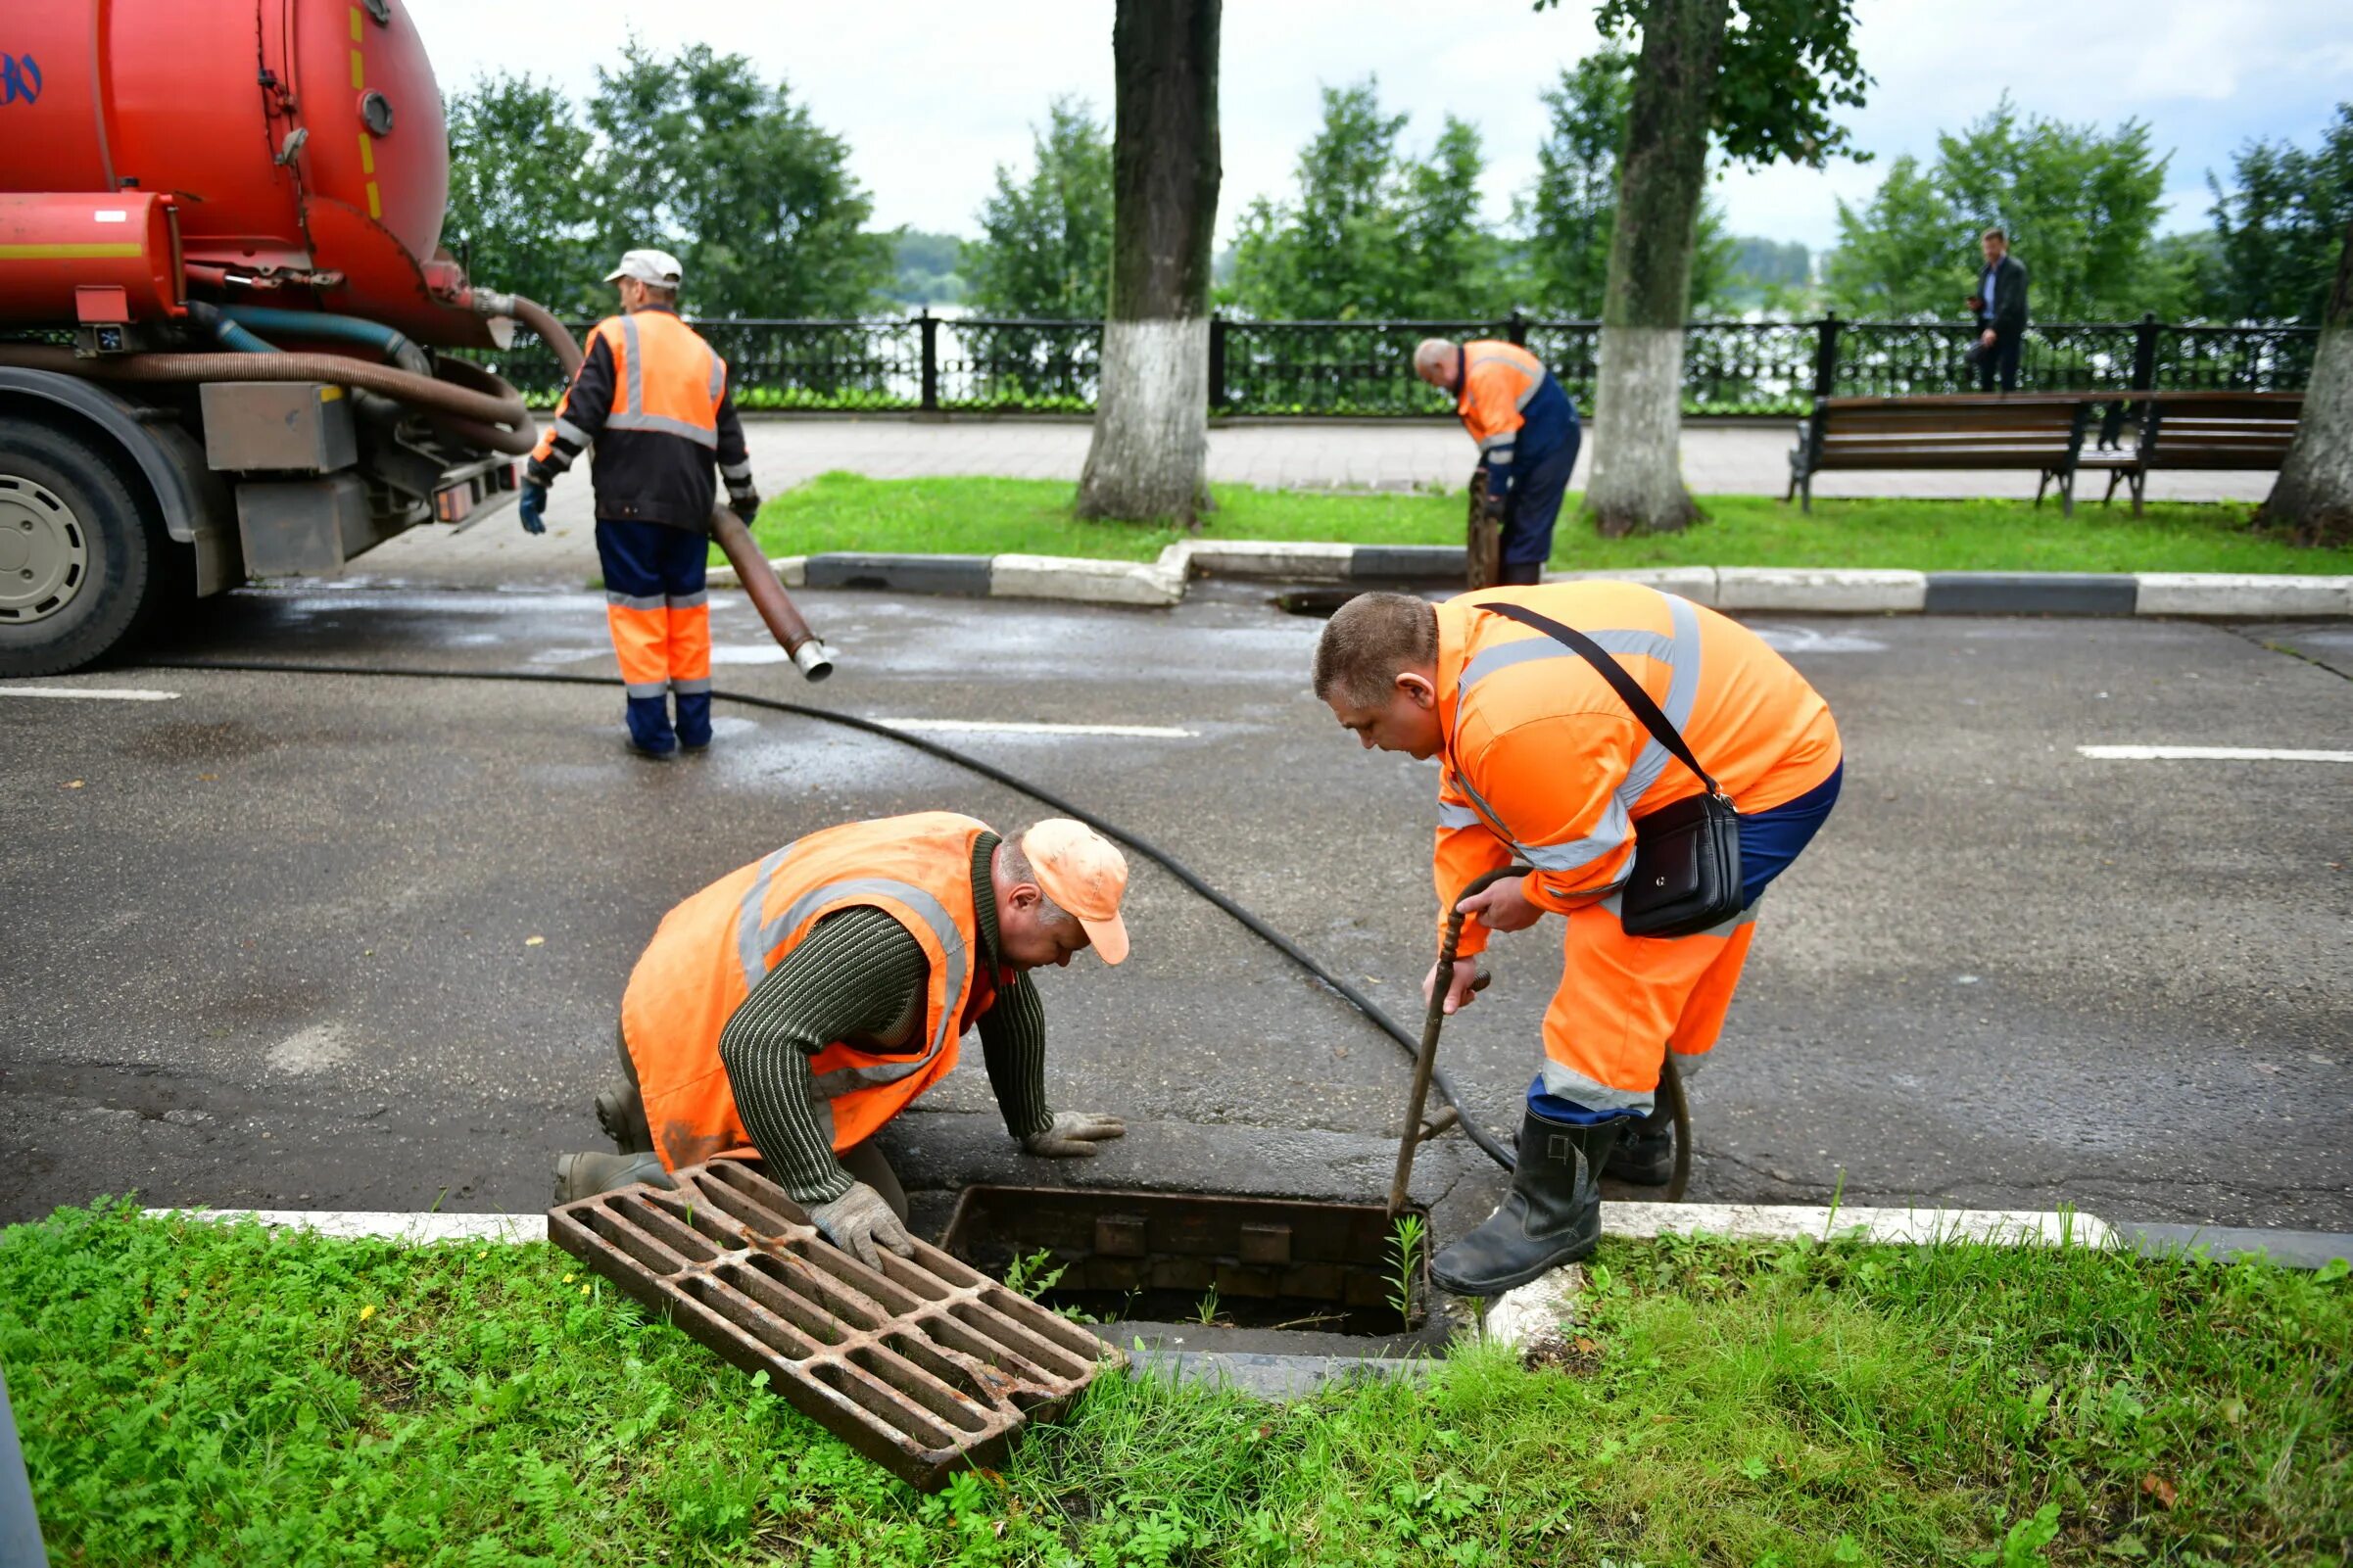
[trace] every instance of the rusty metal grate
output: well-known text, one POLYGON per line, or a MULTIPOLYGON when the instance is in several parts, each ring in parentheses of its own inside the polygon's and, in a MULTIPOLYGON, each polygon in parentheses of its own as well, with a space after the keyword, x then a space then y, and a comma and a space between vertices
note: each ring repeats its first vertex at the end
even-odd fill
POLYGON ((721 1160, 674 1171, 675 1192, 635 1185, 550 1211, 550 1239, 727 1360, 749 1372, 766 1371, 773 1389, 811 1418, 912 1486, 936 1491, 956 1469, 997 1463, 1030 1417, 1052 1418, 1102 1370, 1122 1364, 1124 1356, 1082 1329, 924 1242, 910 1260, 887 1255, 880 1274, 825 1241, 782 1189, 744 1162, 721 1160))

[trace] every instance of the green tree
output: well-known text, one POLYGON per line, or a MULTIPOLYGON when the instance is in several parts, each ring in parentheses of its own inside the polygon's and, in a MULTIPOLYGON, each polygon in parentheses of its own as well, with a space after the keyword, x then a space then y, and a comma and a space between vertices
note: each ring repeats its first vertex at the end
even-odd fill
MULTIPOLYGON (((1539 311, 1591 320, 1602 313, 1617 200, 1618 170, 1632 92, 1633 55, 1607 40, 1541 94, 1549 112, 1548 133, 1538 149, 1538 177, 1514 214, 1527 239, 1527 271, 1522 303, 1539 311)), ((1732 247, 1716 204, 1703 200, 1692 265, 1691 309, 1696 313, 1724 301, 1732 285, 1732 247)))
POLYGON ((888 290, 891 300, 906 306, 964 303, 968 287, 960 269, 965 241, 952 234, 934 233, 903 226, 892 232, 894 278, 888 290))
POLYGON ((2147 125, 2130 119, 2111 130, 2021 115, 2005 96, 1993 111, 1959 133, 1940 135, 1937 164, 1924 173, 1913 159, 1897 159, 1881 188, 1861 212, 1840 203, 1841 245, 1825 271, 1831 297, 1840 309, 1861 316, 1955 315, 1981 268, 1976 237, 1987 226, 2001 225, 2030 273, 2035 315, 2044 320, 2125 320, 2148 311, 2171 313, 2182 302, 2185 274, 2155 243, 2169 157, 2154 154, 2147 125))
POLYGON ((589 246, 593 214, 579 171, 593 142, 569 99, 553 85, 503 72, 482 74, 446 103, 451 165, 449 205, 443 240, 463 260, 473 280, 493 289, 522 294, 564 316, 590 313, 604 304, 598 281, 610 262, 599 267, 589 246))
POLYGON ((2311 153, 2286 142, 2253 141, 2235 154, 2229 190, 2211 173, 2213 234, 2219 250, 2219 271, 2207 303, 2214 313, 2231 320, 2322 320, 2326 311, 2341 233, 2353 217, 2353 101, 2338 105, 2335 119, 2311 153))
POLYGON ((1231 300, 1250 314, 1276 319, 1457 319, 1498 314, 1512 304, 1500 239, 1479 220, 1478 186, 1484 172, 1484 153, 1475 126, 1449 116, 1427 154, 1417 158, 1400 147, 1410 118, 1382 111, 1375 77, 1344 88, 1322 88, 1323 123, 1298 159, 1294 197, 1281 203, 1259 198, 1245 212, 1237 227, 1231 300))
POLYGON ((1849 150, 1850 134, 1833 120, 1838 107, 1858 105, 1869 82, 1853 48, 1853 0, 1603 0, 1597 19, 1604 37, 1640 36, 1639 61, 1627 115, 1604 307, 1592 469, 1584 506, 1604 535, 1679 530, 1700 515, 1682 482, 1679 446, 1684 326, 1689 311, 1710 146, 1734 163, 1753 166, 1787 160, 1815 166, 1849 150))
POLYGON ((587 117, 599 139, 588 166, 602 252, 651 245, 674 252, 686 270, 686 299, 696 313, 712 316, 837 316, 860 314, 874 307, 892 270, 892 239, 867 230, 872 202, 848 170, 846 143, 816 125, 783 82, 765 83, 747 58, 694 44, 665 60, 632 39, 617 70, 600 69, 587 117))
POLYGON ((1109 132, 1084 100, 1059 97, 1049 107, 1047 125, 1032 132, 1032 166, 1025 178, 1001 164, 996 169, 994 190, 978 214, 983 238, 965 247, 963 266, 971 304, 983 313, 1043 318, 1100 319, 1106 310, 1114 232, 1113 156, 1109 132))

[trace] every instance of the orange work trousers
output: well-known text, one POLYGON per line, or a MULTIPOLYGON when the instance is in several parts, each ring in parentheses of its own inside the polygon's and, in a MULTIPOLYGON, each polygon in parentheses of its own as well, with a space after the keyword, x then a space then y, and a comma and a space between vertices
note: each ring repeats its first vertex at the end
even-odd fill
POLYGON ((1686 1071, 1717 1042, 1754 933, 1756 903, 1717 927, 1676 938, 1628 936, 1621 927, 1615 896, 1574 910, 1566 918, 1562 977, 1544 1020, 1543 1092, 1594 1112, 1650 1113, 1666 1052, 1673 1051, 1686 1071))

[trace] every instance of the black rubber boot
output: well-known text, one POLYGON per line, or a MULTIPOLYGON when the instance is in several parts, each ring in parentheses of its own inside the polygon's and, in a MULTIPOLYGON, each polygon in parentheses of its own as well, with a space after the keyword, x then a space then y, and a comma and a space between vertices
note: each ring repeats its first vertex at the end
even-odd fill
POLYGON ((1635 1185, 1660 1187, 1671 1182, 1674 1165, 1673 1119, 1669 1109, 1660 1103, 1648 1117, 1628 1127, 1610 1153, 1603 1170, 1607 1178, 1635 1185))
POLYGON ((1544 562, 1539 561, 1515 563, 1508 562, 1500 563, 1498 571, 1499 579, 1498 586, 1532 586, 1541 583, 1544 562))
POLYGON ((1518 1164, 1510 1189, 1495 1215, 1438 1254, 1431 1263, 1432 1278, 1451 1293, 1475 1297, 1495 1297, 1561 1265, 1590 1256, 1600 1236, 1599 1173, 1619 1134, 1623 1118, 1593 1125, 1555 1122, 1527 1111, 1518 1142, 1518 1164))
POLYGON ((627 1155, 584 1152, 559 1155, 554 1168, 553 1203, 558 1206, 640 1182, 669 1190, 676 1184, 653 1154, 627 1155))
POLYGON ((599 1124, 621 1154, 652 1153, 652 1145, 639 1089, 635 1083, 624 1083, 600 1093, 595 1100, 595 1109, 599 1124))

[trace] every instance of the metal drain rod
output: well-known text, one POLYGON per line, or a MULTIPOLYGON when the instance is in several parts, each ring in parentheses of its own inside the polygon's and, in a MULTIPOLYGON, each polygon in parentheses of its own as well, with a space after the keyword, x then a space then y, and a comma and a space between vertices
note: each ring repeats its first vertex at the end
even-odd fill
MULTIPOLYGON (((1334 992, 1417 1059, 1420 1043, 1359 989, 1325 968, 1285 935, 1214 887, 1176 858, 1146 839, 1029 781, 943 744, 861 717, 801 703, 714 688, 709 695, 723 701, 807 718, 875 735, 961 767, 1037 801, 1057 813, 1079 821, 1145 856, 1334 992)), ((148 659, 148 668, 231 673, 498 682, 614 689, 623 684, 612 678, 543 671, 394 668, 295 661, 148 659)), ((1477 1123, 1445 1072, 1431 1063, 1428 1081, 1460 1112, 1464 1134, 1508 1173, 1515 1168, 1515 1155, 1477 1123)))

